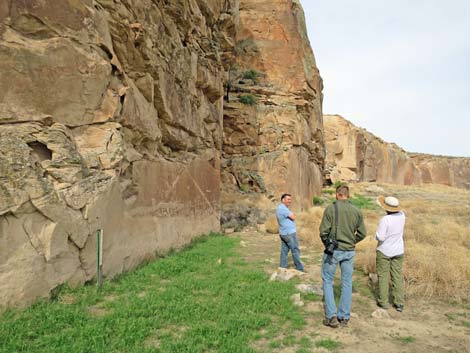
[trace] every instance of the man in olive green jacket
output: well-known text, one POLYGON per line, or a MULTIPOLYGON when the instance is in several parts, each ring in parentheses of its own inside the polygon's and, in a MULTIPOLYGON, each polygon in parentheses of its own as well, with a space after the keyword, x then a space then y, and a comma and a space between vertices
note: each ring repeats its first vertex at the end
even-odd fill
POLYGON ((322 274, 324 298, 325 314, 326 318, 324 322, 325 325, 335 328, 341 325, 346 326, 349 320, 351 307, 352 295, 352 276, 354 267, 355 245, 366 237, 366 230, 362 214, 349 200, 349 188, 345 185, 341 185, 336 190, 336 201, 325 209, 320 227, 320 236, 322 241, 326 248, 322 264, 322 274), (334 277, 338 263, 341 268, 341 294, 338 311, 335 302, 333 287, 334 277), (337 207, 338 218, 336 230, 335 213, 335 207, 337 207), (331 244, 334 239, 337 243, 331 244))

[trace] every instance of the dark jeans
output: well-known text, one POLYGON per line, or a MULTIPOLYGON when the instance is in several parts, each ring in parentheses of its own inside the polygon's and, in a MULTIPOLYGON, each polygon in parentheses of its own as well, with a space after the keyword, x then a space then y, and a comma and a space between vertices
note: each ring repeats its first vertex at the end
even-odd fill
POLYGON ((285 235, 280 235, 281 241, 280 268, 287 268, 287 260, 289 249, 292 253, 293 260, 297 270, 304 271, 304 267, 300 259, 300 252, 297 239, 296 233, 285 235))

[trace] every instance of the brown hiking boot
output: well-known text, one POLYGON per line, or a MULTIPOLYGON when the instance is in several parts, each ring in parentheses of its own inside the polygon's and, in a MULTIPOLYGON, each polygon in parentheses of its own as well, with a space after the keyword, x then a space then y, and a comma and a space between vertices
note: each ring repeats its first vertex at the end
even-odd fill
POLYGON ((337 328, 339 327, 339 323, 336 316, 333 316, 333 317, 329 319, 327 317, 323 322, 323 324, 332 328, 337 328))
POLYGON ((342 327, 347 327, 348 325, 349 319, 339 318, 338 319, 339 325, 342 327))

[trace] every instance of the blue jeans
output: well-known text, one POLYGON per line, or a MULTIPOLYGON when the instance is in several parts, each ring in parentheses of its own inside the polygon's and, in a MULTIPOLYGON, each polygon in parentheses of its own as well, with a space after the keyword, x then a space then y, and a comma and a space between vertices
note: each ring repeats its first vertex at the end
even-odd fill
POLYGON ((326 318, 329 319, 336 316, 340 319, 349 319, 350 315, 352 296, 352 277, 354 266, 354 261, 355 251, 347 251, 335 250, 333 255, 329 261, 326 254, 323 255, 322 270, 322 274, 324 298, 324 302, 326 318), (336 270, 338 263, 341 268, 341 295, 339 305, 339 309, 337 312, 334 295, 333 284, 336 270))
POLYGON ((281 241, 280 268, 287 268, 287 260, 289 249, 292 253, 293 259, 296 269, 300 271, 305 271, 302 263, 300 260, 300 252, 297 239, 296 233, 285 235, 280 235, 281 241))

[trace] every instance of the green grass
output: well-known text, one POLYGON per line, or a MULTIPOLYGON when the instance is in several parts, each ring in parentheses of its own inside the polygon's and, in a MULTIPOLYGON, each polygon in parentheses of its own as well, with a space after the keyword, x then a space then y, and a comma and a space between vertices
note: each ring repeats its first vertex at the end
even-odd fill
POLYGON ((313 205, 319 205, 323 204, 324 200, 320 197, 318 196, 314 196, 313 199, 313 205))
POLYGON ((251 69, 243 72, 242 76, 244 79, 248 79, 252 80, 256 83, 261 75, 261 73, 251 69))
POLYGON ((329 350, 333 350, 339 348, 341 344, 337 341, 327 338, 315 342, 315 346, 317 347, 321 347, 325 348, 329 350))
POLYGON ((250 94, 242 94, 244 95, 240 95, 239 100, 242 104, 249 105, 254 105, 257 103, 257 99, 254 95, 250 94))
POLYGON ((349 199, 351 203, 355 206, 360 209, 374 210, 379 209, 379 207, 375 202, 373 199, 364 196, 360 194, 355 195, 349 199))
MULTIPOLYGON (((43 301, 24 310, 9 310, 0 315, 0 352, 45 352, 50 353, 61 352, 74 353, 113 352, 140 353, 161 352, 218 352, 223 353, 254 352, 253 342, 261 337, 260 331, 276 346, 279 332, 293 332, 304 327, 306 323, 302 312, 288 299, 295 292, 294 283, 270 282, 263 270, 251 268, 237 251, 238 239, 214 235, 203 239, 185 250, 157 260, 112 281, 105 281, 101 291, 97 292, 94 286, 86 286, 73 290, 66 288, 59 292, 55 301, 43 301)), ((287 335, 282 344, 294 344, 294 340, 287 335)))
POLYGON ((394 338, 404 344, 407 344, 415 342, 416 339, 414 337, 410 336, 394 336, 394 338))
POLYGON ((337 192, 333 189, 323 189, 322 192, 324 194, 332 195, 336 193, 337 192))
POLYGON ((445 314, 449 321, 457 325, 462 326, 468 328, 470 328, 470 320, 466 320, 470 318, 470 313, 464 312, 460 312, 462 313, 445 314))

